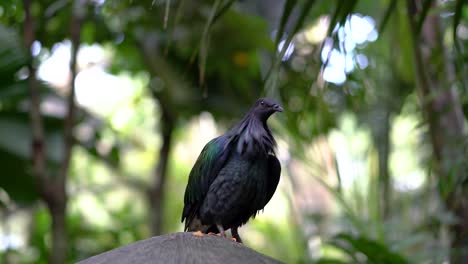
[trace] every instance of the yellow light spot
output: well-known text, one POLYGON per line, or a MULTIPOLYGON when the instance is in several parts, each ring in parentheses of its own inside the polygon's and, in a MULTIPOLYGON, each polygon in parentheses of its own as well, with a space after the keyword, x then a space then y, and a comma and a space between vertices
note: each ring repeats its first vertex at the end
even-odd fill
POLYGON ((316 44, 321 42, 326 38, 329 25, 329 19, 327 16, 323 16, 318 19, 316 23, 306 29, 304 32, 305 37, 308 42, 312 44, 316 44))
POLYGON ((247 53, 243 52, 235 52, 233 56, 233 60, 236 65, 240 67, 244 67, 248 64, 249 58, 247 53))

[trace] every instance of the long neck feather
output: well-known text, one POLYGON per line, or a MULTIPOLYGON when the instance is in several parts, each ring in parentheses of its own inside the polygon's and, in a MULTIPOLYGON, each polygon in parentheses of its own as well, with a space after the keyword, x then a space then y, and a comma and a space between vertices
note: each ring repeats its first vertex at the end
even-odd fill
POLYGON ((239 154, 248 156, 260 154, 269 155, 267 154, 274 153, 274 149, 276 144, 271 132, 266 123, 266 120, 262 120, 253 113, 248 113, 242 120, 227 133, 230 141, 236 149, 239 154))

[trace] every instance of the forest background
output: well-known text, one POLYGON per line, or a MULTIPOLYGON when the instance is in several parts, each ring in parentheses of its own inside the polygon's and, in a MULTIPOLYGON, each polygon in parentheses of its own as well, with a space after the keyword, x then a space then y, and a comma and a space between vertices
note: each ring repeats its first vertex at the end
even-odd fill
POLYGON ((180 221, 184 190, 190 170, 203 146, 212 138, 223 133, 243 115, 259 96, 269 96, 279 101, 286 110, 269 121, 278 142, 278 153, 283 169, 278 191, 261 215, 240 230, 246 246, 288 263, 448 263, 459 263, 468 258, 468 177, 467 147, 468 79, 468 7, 463 0, 347 0, 325 1, 264 0, 250 1, 218 0, 74 0, 3 0, 0 4, 0 256, 1 263, 69 263, 154 235, 183 231, 180 221))

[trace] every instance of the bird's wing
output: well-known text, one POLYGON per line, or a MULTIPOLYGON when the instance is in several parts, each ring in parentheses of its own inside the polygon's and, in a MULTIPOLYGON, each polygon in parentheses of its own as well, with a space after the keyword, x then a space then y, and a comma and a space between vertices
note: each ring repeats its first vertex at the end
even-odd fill
POLYGON ((281 166, 279 161, 276 157, 276 156, 270 154, 268 158, 268 170, 266 186, 266 192, 264 201, 259 210, 263 209, 270 200, 274 194, 277 188, 280 178, 281 170, 281 166))
POLYGON ((228 146, 229 142, 226 137, 222 136, 212 140, 205 145, 190 173, 188 183, 185 191, 184 202, 184 207, 181 222, 187 219, 186 226, 194 217, 202 203, 206 195, 211 184, 217 176, 219 172, 223 167, 230 154, 228 146))

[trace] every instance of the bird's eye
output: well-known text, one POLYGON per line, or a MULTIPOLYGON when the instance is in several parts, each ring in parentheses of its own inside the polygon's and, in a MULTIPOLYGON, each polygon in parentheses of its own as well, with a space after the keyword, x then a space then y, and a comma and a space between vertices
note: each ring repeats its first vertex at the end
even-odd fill
POLYGON ((265 105, 264 101, 261 101, 260 103, 262 106, 265 105))

